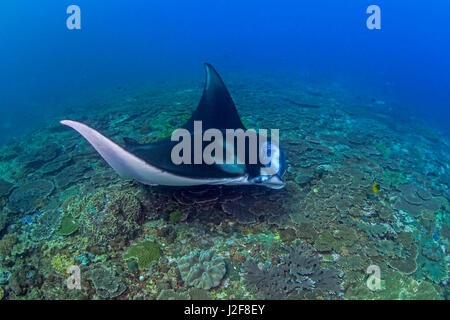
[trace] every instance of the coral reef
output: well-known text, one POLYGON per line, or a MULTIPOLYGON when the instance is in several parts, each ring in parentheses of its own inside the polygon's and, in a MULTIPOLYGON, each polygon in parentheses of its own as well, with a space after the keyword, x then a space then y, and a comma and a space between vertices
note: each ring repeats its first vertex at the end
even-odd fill
POLYGON ((51 260, 51 264, 54 270, 58 273, 62 275, 66 274, 67 271, 69 267, 70 266, 75 264, 75 259, 68 254, 59 253, 55 255, 54 255, 51 260))
POLYGON ((5 212, 0 212, 0 233, 7 227, 8 223, 8 214, 5 212))
POLYGON ((9 281, 9 286, 14 296, 23 296, 28 293, 32 293, 34 288, 39 289, 42 285, 44 281, 44 276, 33 266, 28 265, 18 270, 12 272, 11 277, 9 281))
POLYGON ((161 250, 157 243, 149 241, 145 241, 138 243, 134 244, 124 253, 123 257, 126 261, 133 258, 137 260, 139 269, 144 269, 149 267, 150 263, 159 259, 162 255, 161 250))
POLYGON ((13 188, 14 185, 13 184, 2 179, 0 179, 0 198, 9 196, 10 193, 13 188))
POLYGON ((83 164, 76 164, 78 165, 74 165, 64 168, 57 176, 56 174, 55 179, 56 187, 60 189, 64 189, 75 183, 76 183, 83 179, 86 172, 89 168, 87 165, 83 164))
POLYGON ((226 266, 223 258, 208 250, 204 251, 196 250, 187 255, 184 256, 178 260, 178 266, 183 280, 188 286, 192 286, 201 289, 209 290, 210 289, 218 286, 225 275, 226 271, 226 266))
POLYGON ((119 278, 115 277, 110 271, 101 266, 96 266, 88 271, 87 278, 92 281, 97 294, 100 298, 109 299, 115 298, 121 295, 126 291, 126 287, 119 278))
POLYGON ((164 289, 163 291, 162 289, 157 298, 157 300, 189 300, 190 298, 190 296, 186 293, 180 293, 176 292, 172 289, 164 289))
POLYGON ((417 188, 413 185, 409 184, 403 184, 396 187, 401 192, 401 197, 397 201, 393 207, 398 210, 402 210, 406 212, 410 215, 417 218, 421 216, 424 212, 424 210, 428 210, 434 212, 440 209, 441 205, 440 201, 432 198, 431 193, 421 188, 417 188))
POLYGON ((8 283, 11 275, 9 271, 5 269, 0 268, 0 285, 4 285, 8 283))
POLYGON ((78 225, 74 222, 72 217, 70 216, 63 216, 61 219, 59 226, 56 232, 59 235, 66 236, 70 235, 74 233, 78 230, 78 225))
POLYGON ((52 182, 48 180, 41 179, 30 182, 19 187, 13 191, 9 198, 9 209, 16 212, 30 213, 32 211, 36 209, 36 205, 37 201, 44 198, 49 196, 53 192, 54 186, 52 182))
POLYGON ((93 194, 87 199, 86 204, 81 213, 79 220, 81 224, 81 232, 93 240, 100 244, 106 244, 114 240, 121 239, 125 241, 129 241, 135 238, 139 232, 139 224, 142 218, 142 208, 138 199, 132 194, 121 191, 106 192, 102 190, 93 194))
POLYGON ((385 300, 442 300, 442 297, 431 283, 426 281, 419 281, 392 271, 388 271, 384 277, 383 286, 379 291, 371 291, 366 285, 365 281, 360 282, 358 286, 352 287, 346 292, 347 298, 350 299, 385 300))
POLYGON ((58 157, 52 161, 46 163, 42 166, 41 166, 39 170, 42 174, 47 175, 54 174, 62 169, 68 165, 71 160, 70 156, 66 154, 63 154, 58 157))
POLYGON ((17 237, 13 234, 6 234, 0 241, 0 256, 4 258, 10 255, 13 247, 17 242, 17 237))
POLYGON ((37 223, 33 226, 31 234, 31 239, 34 241, 40 241, 48 239, 52 236, 55 230, 60 222, 60 216, 58 212, 53 211, 46 213, 39 217, 37 223))
POLYGON ((258 262, 252 259, 248 259, 244 264, 245 284, 248 290, 254 293, 259 299, 277 299, 301 297, 304 291, 313 291, 317 295, 329 293, 336 294, 343 290, 340 286, 340 274, 335 268, 322 268, 320 258, 312 251, 310 247, 298 242, 289 247, 287 254, 280 256, 280 263, 267 266, 259 267, 258 262))

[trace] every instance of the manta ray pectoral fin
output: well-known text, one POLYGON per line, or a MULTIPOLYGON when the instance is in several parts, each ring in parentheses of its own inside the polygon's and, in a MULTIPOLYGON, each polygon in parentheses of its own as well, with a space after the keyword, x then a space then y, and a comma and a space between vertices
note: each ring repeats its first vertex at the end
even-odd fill
POLYGON ((94 129, 84 124, 70 120, 62 120, 61 123, 72 128, 81 134, 95 149, 103 158, 122 178, 132 179, 148 185, 191 186, 205 184, 239 184, 246 179, 246 176, 227 179, 221 178, 216 178, 198 179, 177 175, 158 168, 145 161, 126 150, 94 129))
MULTIPOLYGON (((135 179, 141 181, 142 178, 140 172, 145 170, 149 170, 149 165, 139 158, 127 151, 117 144, 94 129, 82 123, 70 120, 62 120, 61 123, 72 128, 81 134, 95 149, 102 157, 122 178, 129 179, 135 179)), ((162 173, 162 171, 156 168, 152 168, 155 174, 162 173)))

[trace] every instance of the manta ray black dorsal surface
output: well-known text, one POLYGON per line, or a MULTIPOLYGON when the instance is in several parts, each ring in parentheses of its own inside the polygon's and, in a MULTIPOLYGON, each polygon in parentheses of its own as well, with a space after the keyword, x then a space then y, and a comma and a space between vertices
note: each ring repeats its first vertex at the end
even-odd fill
POLYGON ((193 130, 194 121, 202 121, 202 126, 203 130, 214 128, 223 130, 226 129, 245 129, 239 116, 234 103, 223 81, 213 66, 208 63, 205 63, 206 79, 202 96, 198 106, 190 118, 183 127, 184 128, 192 132, 193 130))

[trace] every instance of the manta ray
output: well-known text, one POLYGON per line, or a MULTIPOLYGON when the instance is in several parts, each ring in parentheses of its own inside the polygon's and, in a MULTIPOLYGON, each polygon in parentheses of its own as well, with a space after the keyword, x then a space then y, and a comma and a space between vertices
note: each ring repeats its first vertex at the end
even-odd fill
MULTIPOLYGON (((71 127, 83 136, 115 171, 121 178, 135 180, 145 185, 186 186, 211 185, 260 185, 275 189, 284 188, 285 182, 281 180, 286 170, 286 163, 283 150, 277 145, 269 141, 265 147, 269 149, 270 167, 276 169, 268 172, 261 169, 268 166, 260 163, 254 164, 241 163, 223 164, 212 163, 190 164, 185 163, 175 164, 170 154, 177 143, 169 137, 153 143, 141 144, 130 138, 125 138, 123 147, 87 125, 73 120, 60 120, 62 124, 71 127)), ((228 129, 245 129, 231 96, 220 76, 210 64, 205 63, 206 79, 201 99, 198 106, 189 119, 182 128, 193 134, 193 139, 195 139, 194 127, 196 122, 201 121, 203 130, 213 128, 224 132, 228 129)))

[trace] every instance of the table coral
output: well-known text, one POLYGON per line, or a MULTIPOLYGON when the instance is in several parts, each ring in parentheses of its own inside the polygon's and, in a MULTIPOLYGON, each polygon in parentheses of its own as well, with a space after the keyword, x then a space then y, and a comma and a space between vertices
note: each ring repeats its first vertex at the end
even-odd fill
POLYGON ((36 205, 38 200, 46 197, 50 195, 54 190, 54 186, 52 182, 48 180, 41 179, 30 182, 23 185, 13 191, 9 198, 9 206, 10 210, 14 211, 19 212, 29 213, 36 209, 36 205))
POLYGON ((64 168, 71 161, 71 157, 67 154, 63 154, 61 155, 55 159, 46 163, 41 167, 40 166, 39 172, 43 173, 44 174, 54 174, 64 168))
POLYGON ((77 164, 66 167, 54 178, 56 185, 58 189, 65 189, 71 185, 81 181, 85 178, 85 173, 91 168, 85 164, 77 164))

